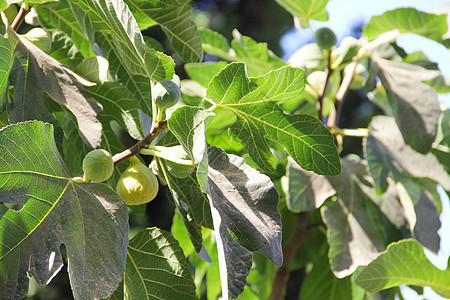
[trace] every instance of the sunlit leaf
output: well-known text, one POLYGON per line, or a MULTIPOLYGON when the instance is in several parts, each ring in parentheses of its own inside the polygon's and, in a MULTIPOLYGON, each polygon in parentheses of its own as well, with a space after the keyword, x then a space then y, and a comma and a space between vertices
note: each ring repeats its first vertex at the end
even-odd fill
POLYGON ((42 5, 36 6, 40 21, 46 28, 54 28, 67 34, 71 39, 73 43, 82 54, 85 57, 89 57, 94 56, 94 52, 90 44, 88 36, 84 33, 82 29, 76 20, 73 11, 73 5, 68 1, 58 1, 58 3, 53 3, 46 5, 42 5))
POLYGON ((309 20, 326 21, 328 20, 328 14, 325 8, 328 3, 328 0, 276 0, 277 2, 295 17, 299 20, 301 27, 305 28, 309 28, 309 20))
POLYGON ((443 37, 447 32, 448 29, 447 24, 447 15, 437 15, 423 12, 413 8, 398 8, 387 12, 386 12, 379 16, 372 17, 369 22, 364 28, 363 32, 370 40, 381 34, 395 29, 403 33, 412 33, 420 35, 438 42, 443 43, 443 37))
POLYGON ((246 72, 244 63, 231 63, 213 78, 208 87, 207 97, 214 101, 217 108, 223 108, 233 112, 237 119, 230 129, 246 146, 252 159, 264 170, 272 172, 276 164, 276 159, 270 150, 266 141, 266 137, 278 142, 283 145, 294 160, 307 170, 311 170, 319 174, 335 175, 340 173, 340 164, 338 155, 330 131, 316 118, 308 114, 288 115, 284 114, 277 104, 279 102, 297 99, 303 90, 305 82, 305 71, 297 68, 285 67, 272 71, 261 77, 248 78, 246 72))
POLYGON ((202 86, 207 87, 213 76, 220 72, 227 64, 226 62, 222 61, 214 62, 209 61, 202 63, 191 63, 185 65, 185 69, 187 73, 191 79, 196 81, 202 85, 202 86))
MULTIPOLYGON (((403 179, 403 182, 397 184, 397 189, 399 193, 399 197, 404 210, 405 217, 409 224, 411 235, 419 242, 430 250, 436 253, 440 250, 440 238, 438 234, 441 224, 439 217, 440 209, 440 198, 439 194, 436 195, 438 199, 434 199, 431 193, 420 185, 420 181, 424 180, 423 178, 419 179, 403 179), (439 205, 434 201, 438 201, 439 205)), ((432 182, 429 184, 434 185, 435 194, 436 192, 436 184, 432 182)))
POLYGON ((140 28, 143 30, 151 26, 158 24, 167 35, 172 46, 184 61, 189 62, 201 62, 203 54, 200 38, 195 24, 192 19, 193 13, 192 7, 189 4, 190 0, 163 0, 159 1, 131 0, 126 1, 136 18, 140 28))
POLYGON ((446 298, 450 297, 450 269, 448 268, 444 271, 437 268, 428 260, 420 244, 414 240, 408 239, 390 245, 385 251, 366 267, 362 267, 358 273, 355 273, 354 279, 356 283, 371 293, 404 284, 424 287, 428 286, 442 296, 446 298))
POLYGON ((78 183, 73 181, 60 157, 55 145, 51 125, 33 121, 5 127, 0 132, 0 140, 2 147, 0 151, 0 202, 17 203, 22 209, 18 211, 10 209, 0 217, 0 278, 0 289, 2 298, 23 298, 28 288, 27 272, 42 285, 47 284, 58 272, 62 266, 62 258, 59 250, 62 243, 67 250, 69 275, 75 299, 89 299, 105 297, 114 291, 122 278, 125 267, 126 249, 128 242, 128 214, 126 206, 121 198, 106 185, 95 183, 78 183))
POLYGON ((119 0, 114 0, 100 3, 92 0, 77 0, 71 2, 77 5, 88 15, 90 20, 89 25, 96 31, 109 35, 112 49, 118 53, 125 67, 129 69, 132 74, 141 75, 157 80, 172 79, 174 71, 174 62, 170 57, 145 45, 143 38, 132 12, 124 2, 119 0))

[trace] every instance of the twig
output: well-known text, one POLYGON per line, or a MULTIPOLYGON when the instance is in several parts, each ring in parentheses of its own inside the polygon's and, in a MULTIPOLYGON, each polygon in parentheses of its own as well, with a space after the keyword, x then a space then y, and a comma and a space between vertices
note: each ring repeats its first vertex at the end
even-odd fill
POLYGON ((358 61, 357 59, 350 64, 350 71, 346 73, 338 90, 336 94, 336 110, 330 113, 327 123, 327 127, 334 127, 338 124, 344 101, 345 96, 348 92, 350 85, 353 80, 358 61))
POLYGON ((331 55, 332 51, 330 49, 328 52, 327 65, 327 67, 325 71, 326 73, 326 78, 321 90, 319 91, 318 100, 318 115, 320 120, 323 121, 323 103, 326 91, 328 84, 329 81, 333 72, 333 70, 331 66, 331 55))
POLYGON ((133 156, 134 156, 140 153, 140 150, 148 145, 162 132, 167 128, 167 121, 165 120, 163 121, 159 121, 155 123, 148 134, 144 138, 128 149, 124 151, 113 156, 114 167, 133 156))
POLYGON ((283 264, 278 270, 275 277, 271 294, 268 300, 278 300, 282 299, 285 287, 289 278, 290 271, 292 262, 299 247, 304 240, 307 236, 308 231, 307 224, 309 216, 309 212, 303 212, 294 214, 294 227, 289 239, 283 250, 283 264))
POLYGON ((11 28, 15 31, 17 31, 23 21, 30 10, 30 7, 27 5, 22 5, 18 13, 11 26, 11 28))

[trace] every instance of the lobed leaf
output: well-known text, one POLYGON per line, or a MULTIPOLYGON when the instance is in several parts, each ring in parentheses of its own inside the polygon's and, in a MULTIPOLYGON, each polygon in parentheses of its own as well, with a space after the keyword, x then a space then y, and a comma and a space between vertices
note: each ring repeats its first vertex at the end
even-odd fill
POLYGON ((137 20, 140 28, 143 30, 154 25, 159 25, 168 37, 171 44, 175 51, 180 55, 181 59, 187 62, 201 62, 203 54, 200 38, 195 24, 192 19, 193 15, 192 7, 189 4, 190 0, 164 0, 155 2, 142 0, 128 0, 126 1, 137 20))
POLYGON ((282 262, 281 235, 281 219, 277 208, 278 194, 273 184, 268 177, 249 167, 242 158, 232 155, 228 155, 218 148, 208 148, 209 159, 208 174, 209 178, 208 187, 208 193, 216 237, 223 297, 235 298, 243 291, 248 274, 252 264, 252 251, 258 251, 279 266, 282 262))
POLYGON ((429 286, 440 295, 444 297, 450 297, 450 269, 440 270, 433 265, 427 258, 422 248, 418 242, 412 239, 406 239, 390 245, 385 251, 366 267, 362 267, 360 271, 355 273, 354 280, 356 283, 371 293, 404 284, 424 287, 429 286))
POLYGON ((287 115, 278 107, 277 102, 298 99, 305 85, 305 75, 304 70, 290 67, 285 67, 272 71, 261 77, 248 78, 246 72, 244 63, 231 63, 211 80, 207 92, 207 97, 214 101, 216 108, 223 108, 233 112, 237 119, 230 129, 246 146, 252 159, 265 171, 272 172, 276 164, 276 159, 270 150, 265 139, 267 137, 283 145, 291 157, 305 169, 314 171, 319 174, 335 175, 340 173, 340 164, 338 155, 330 131, 316 118, 308 114, 287 115))
POLYGON ((412 33, 420 35, 443 44, 445 45, 443 37, 447 32, 448 28, 447 23, 447 16, 443 14, 441 15, 432 14, 420 11, 414 8, 408 7, 410 8, 399 8, 386 12, 379 16, 375 16, 371 18, 368 24, 364 27, 363 32, 370 39, 372 39, 383 33, 393 30, 397 30, 403 33, 412 33))
POLYGON ((126 249, 128 242, 128 214, 126 206, 120 197, 106 185, 95 183, 77 183, 71 179, 54 143, 52 126, 38 121, 33 121, 9 126, 0 130, 0 140, 2 147, 0 151, 0 201, 19 205, 20 210, 8 209, 0 218, 0 278, 0 289, 2 298, 23 298, 28 288, 27 273, 34 277, 40 285, 48 284, 62 267, 62 259, 59 249, 63 243, 67 251, 69 276, 75 299, 89 299, 107 297, 117 286, 122 278, 125 269, 126 249))

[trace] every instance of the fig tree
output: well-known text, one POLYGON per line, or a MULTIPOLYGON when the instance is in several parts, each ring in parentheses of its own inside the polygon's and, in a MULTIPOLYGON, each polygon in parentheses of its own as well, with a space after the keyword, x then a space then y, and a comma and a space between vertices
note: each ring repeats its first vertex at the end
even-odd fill
POLYGON ((96 149, 89 152, 84 158, 82 164, 82 168, 86 179, 96 182, 102 182, 110 178, 113 172, 114 166, 113 160, 111 154, 107 151, 103 149, 96 149))
POLYGON ((139 159, 135 157, 129 158, 130 164, 128 168, 123 172, 119 179, 116 187, 116 191, 120 197, 122 197, 127 205, 138 205, 150 202, 157 196, 159 188, 158 180, 151 170, 139 161, 139 159))
POLYGON ((332 30, 326 27, 324 27, 317 30, 314 35, 315 41, 320 48, 322 49, 329 50, 333 46, 336 44, 337 40, 336 36, 332 30))
POLYGON ((153 87, 152 92, 152 98, 153 100, 159 108, 164 109, 171 107, 177 103, 181 97, 180 87, 174 82, 170 80, 164 80, 159 82, 153 87))

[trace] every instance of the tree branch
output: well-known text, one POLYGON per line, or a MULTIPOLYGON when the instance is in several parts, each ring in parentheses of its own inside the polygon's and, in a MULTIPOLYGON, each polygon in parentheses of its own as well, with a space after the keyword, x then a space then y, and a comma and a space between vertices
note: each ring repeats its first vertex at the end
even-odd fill
POLYGON ((11 27, 14 31, 18 32, 17 31, 23 21, 30 10, 30 7, 27 5, 22 5, 16 17, 11 25, 11 27))
POLYGON ((300 213, 294 213, 294 221, 293 230, 288 241, 283 250, 283 264, 278 270, 275 277, 271 294, 268 300, 281 300, 288 280, 291 267, 293 260, 298 249, 301 244, 305 239, 309 230, 307 226, 309 216, 309 212, 304 212, 300 213))
POLYGON ((167 120, 159 121, 155 123, 148 134, 144 138, 128 149, 124 151, 113 156, 114 167, 133 156, 134 156, 140 153, 140 150, 148 145, 162 132, 167 128, 167 120))
POLYGON ((333 70, 331 66, 331 55, 332 51, 330 49, 328 52, 327 65, 327 67, 325 71, 326 73, 326 78, 324 84, 319 92, 318 99, 318 114, 319 118, 323 123, 323 103, 326 91, 328 84, 329 81, 333 72, 333 70))
POLYGON ((350 65, 350 71, 346 73, 338 90, 336 94, 336 110, 332 113, 330 113, 327 123, 327 127, 336 127, 339 121, 339 118, 343 107, 344 99, 348 92, 350 85, 353 80, 355 72, 358 62, 359 58, 353 61, 350 65))

